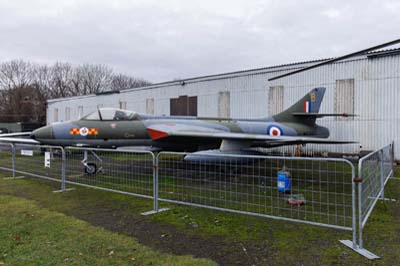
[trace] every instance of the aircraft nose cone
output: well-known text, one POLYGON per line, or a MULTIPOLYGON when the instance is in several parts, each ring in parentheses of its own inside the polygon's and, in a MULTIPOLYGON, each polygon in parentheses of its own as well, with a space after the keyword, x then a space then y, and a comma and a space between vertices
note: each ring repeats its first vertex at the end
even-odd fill
POLYGON ((47 139, 51 139, 54 137, 52 127, 50 126, 46 126, 41 128, 40 128, 33 131, 30 136, 33 139, 40 140, 47 139))

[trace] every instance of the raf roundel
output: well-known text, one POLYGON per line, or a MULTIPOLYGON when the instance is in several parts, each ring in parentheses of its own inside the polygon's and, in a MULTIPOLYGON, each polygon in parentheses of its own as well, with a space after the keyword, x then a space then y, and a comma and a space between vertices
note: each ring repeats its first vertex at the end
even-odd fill
POLYGON ((267 130, 268 134, 268 135, 273 136, 280 136, 282 135, 282 131, 279 127, 275 126, 269 126, 267 130))
POLYGON ((85 136, 87 136, 89 132, 88 128, 84 127, 80 128, 80 135, 85 136))

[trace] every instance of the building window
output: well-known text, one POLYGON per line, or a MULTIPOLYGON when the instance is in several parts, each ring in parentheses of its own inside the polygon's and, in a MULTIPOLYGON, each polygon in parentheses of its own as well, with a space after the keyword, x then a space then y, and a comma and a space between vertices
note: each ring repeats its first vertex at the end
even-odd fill
POLYGON ((66 107, 65 110, 65 120, 68 121, 71 119, 70 114, 70 107, 66 107))
POLYGON ((268 97, 268 112, 270 116, 277 114, 283 111, 284 86, 273 86, 269 88, 268 97))
POLYGON ((78 106, 78 118, 81 118, 82 117, 84 112, 83 111, 83 106, 78 106))
POLYGON ((219 92, 218 97, 218 117, 225 118, 229 118, 230 116, 230 93, 229 91, 225 91, 223 92, 219 92))
POLYGON ((125 101, 120 101, 119 104, 119 108, 122 109, 127 109, 127 102, 125 101))
POLYGON ((170 101, 170 115, 177 116, 177 115, 188 116, 197 116, 197 96, 187 97, 189 96, 179 96, 179 98, 171 98, 170 101))
POLYGON ((59 115, 58 108, 56 108, 55 107, 54 112, 53 122, 58 122, 59 115))
MULTIPOLYGON (((337 80, 336 82, 335 95, 335 113, 342 114, 346 113, 347 114, 353 114, 354 112, 354 100, 355 92, 354 83, 354 79, 346 79, 342 80, 337 80)), ((336 117, 337 120, 348 120, 353 119, 353 117, 336 117)))
POLYGON ((146 101, 146 113, 149 114, 154 114, 154 98, 147 98, 146 101))

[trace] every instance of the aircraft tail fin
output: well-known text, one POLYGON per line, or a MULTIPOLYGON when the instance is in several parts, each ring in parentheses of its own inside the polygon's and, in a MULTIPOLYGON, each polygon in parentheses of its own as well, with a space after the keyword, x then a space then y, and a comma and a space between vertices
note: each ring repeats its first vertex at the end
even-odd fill
POLYGON ((301 99, 293 105, 287 109, 282 112, 275 115, 273 117, 276 122, 288 122, 301 123, 309 125, 314 125, 317 118, 321 116, 318 114, 326 89, 327 88, 321 87, 319 88, 315 88, 308 93, 301 99))

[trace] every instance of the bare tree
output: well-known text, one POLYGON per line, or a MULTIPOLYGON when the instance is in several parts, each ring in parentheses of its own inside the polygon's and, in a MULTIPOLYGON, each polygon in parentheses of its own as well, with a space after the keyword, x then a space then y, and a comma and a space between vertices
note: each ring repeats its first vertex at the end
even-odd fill
POLYGON ((151 83, 143 79, 140 79, 125 75, 121 74, 117 74, 119 75, 114 75, 112 78, 111 89, 114 90, 124 90, 128 89, 141 87, 151 85, 151 83))
POLYGON ((151 83, 143 79, 131 77, 126 75, 118 74, 114 74, 112 69, 104 65, 94 65, 86 64, 75 66, 75 67, 68 63, 64 63, 58 62, 51 66, 34 64, 20 60, 15 60, 6 62, 0 64, 0 121, 13 122, 22 122, 33 121, 44 123, 46 112, 46 102, 48 99, 90 94, 111 90, 122 90, 149 85, 151 83))
POLYGON ((0 122, 34 122, 45 123, 46 104, 45 106, 46 101, 43 97, 37 87, 31 86, 23 86, 21 87, 16 87, 10 90, 3 90, 0 94, 2 103, 0 107, 0 122))
POLYGON ((49 90, 50 88, 50 98, 62 98, 66 97, 71 96, 70 91, 71 93, 71 80, 73 72, 73 69, 71 65, 67 63, 61 63, 59 62, 57 63, 51 67, 51 84, 49 90))
POLYGON ((112 80, 112 69, 106 66, 102 65, 95 65, 83 64, 85 65, 78 66, 76 70, 80 71, 80 75, 82 79, 83 87, 83 91, 80 93, 85 95, 105 91, 110 89, 110 85, 112 80))
POLYGON ((15 87, 22 87, 27 85, 31 83, 33 78, 33 70, 34 66, 30 63, 25 62, 21 60, 13 60, 0 65, 0 87, 3 89, 11 89, 15 87))
POLYGON ((34 69, 34 78, 33 85, 38 89, 45 99, 47 99, 51 98, 51 93, 53 82, 51 69, 46 65, 42 65, 44 66, 36 66, 34 69))

